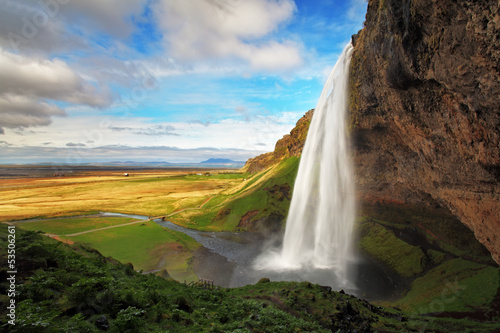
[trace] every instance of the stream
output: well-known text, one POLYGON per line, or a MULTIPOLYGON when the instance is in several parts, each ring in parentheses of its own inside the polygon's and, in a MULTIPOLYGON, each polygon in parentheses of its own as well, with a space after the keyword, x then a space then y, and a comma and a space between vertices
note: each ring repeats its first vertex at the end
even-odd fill
MULTIPOLYGON (((349 293, 368 300, 385 299, 392 296, 396 289, 396 283, 370 258, 361 257, 350 265, 354 279, 350 285, 339 285, 333 270, 312 268, 289 270, 256 270, 253 265, 256 258, 261 255, 264 249, 275 248, 280 248, 282 235, 274 235, 266 237, 260 234, 248 232, 209 232, 186 228, 160 219, 154 219, 156 223, 163 227, 186 234, 203 246, 195 253, 192 267, 199 278, 213 280, 216 285, 223 287, 239 287, 255 283, 261 278, 266 277, 273 281, 306 281, 332 287, 334 291, 342 289, 349 293)), ((116 216, 147 220, 147 216, 102 212, 100 216, 116 216)))

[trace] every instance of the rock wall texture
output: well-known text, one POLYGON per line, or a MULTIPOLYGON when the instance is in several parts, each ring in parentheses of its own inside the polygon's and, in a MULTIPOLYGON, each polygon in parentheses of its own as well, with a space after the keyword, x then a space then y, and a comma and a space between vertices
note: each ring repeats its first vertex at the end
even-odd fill
POLYGON ((475 232, 476 238, 488 248, 496 262, 500 263, 500 14, 498 0, 370 0, 364 28, 352 38, 355 46, 352 62, 350 98, 351 118, 358 188, 364 200, 375 202, 425 203, 447 207, 466 225, 475 232))
POLYGON ((242 170, 247 172, 254 173, 265 169, 270 166, 275 164, 287 157, 298 156, 301 154, 305 141, 310 123, 313 115, 313 110, 309 110, 305 115, 298 120, 295 127, 291 130, 290 134, 285 135, 282 139, 278 140, 275 146, 275 151, 260 155, 254 158, 249 159, 242 170))

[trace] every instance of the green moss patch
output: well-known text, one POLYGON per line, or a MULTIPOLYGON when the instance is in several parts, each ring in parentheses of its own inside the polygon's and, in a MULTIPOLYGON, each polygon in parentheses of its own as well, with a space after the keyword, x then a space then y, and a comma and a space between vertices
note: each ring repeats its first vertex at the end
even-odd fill
POLYGON ((393 305, 405 309, 419 313, 456 312, 487 311, 498 292, 500 277, 500 268, 480 264, 458 258, 447 261, 441 265, 431 270, 425 275, 414 280, 408 293, 393 305))
POLYGON ((402 277, 410 277, 422 273, 425 266, 425 262, 426 258, 424 253, 420 248, 410 245, 396 237, 392 231, 374 222, 368 222, 361 225, 360 230, 361 234, 361 238, 359 242, 360 249, 389 267, 402 277))
MULTIPOLYGON (((412 331, 453 332, 493 332, 498 326, 496 321, 485 322, 426 317, 408 314, 396 309, 380 307, 346 294, 306 282, 269 282, 233 289, 193 287, 157 276, 138 274, 130 266, 105 257, 88 246, 63 244, 31 231, 16 230, 17 278, 16 288, 19 292, 16 296, 16 325, 7 325, 7 306, 9 299, 4 291, 9 287, 6 281, 0 282, 2 293, 0 300, 0 326, 8 332, 206 332, 355 332, 408 332, 412 331)), ((0 225, 0 260, 7 262, 7 226, 0 225)))

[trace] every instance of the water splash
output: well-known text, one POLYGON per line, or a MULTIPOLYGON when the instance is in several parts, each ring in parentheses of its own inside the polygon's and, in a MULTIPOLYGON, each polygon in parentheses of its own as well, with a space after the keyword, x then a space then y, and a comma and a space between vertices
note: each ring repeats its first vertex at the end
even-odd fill
POLYGON ((350 42, 344 50, 330 74, 326 82, 316 107, 302 154, 294 189, 281 251, 276 251, 272 254, 268 253, 258 258, 255 265, 256 269, 297 270, 306 269, 331 270, 336 277, 336 285, 349 285, 349 263, 354 257, 352 244, 353 238, 353 227, 355 216, 354 181, 352 163, 348 148, 349 142, 347 133, 348 79, 350 61, 353 48, 350 42))

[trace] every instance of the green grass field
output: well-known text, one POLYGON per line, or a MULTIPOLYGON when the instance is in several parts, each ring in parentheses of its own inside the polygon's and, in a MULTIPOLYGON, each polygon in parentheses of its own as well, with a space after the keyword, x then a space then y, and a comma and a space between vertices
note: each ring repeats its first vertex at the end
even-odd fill
POLYGON ((91 247, 96 249, 104 255, 114 258, 124 263, 132 263, 136 270, 159 272, 164 269, 176 280, 198 281, 198 278, 189 265, 194 253, 200 246, 198 243, 185 234, 162 227, 151 221, 139 221, 135 219, 120 217, 81 217, 79 218, 65 218, 31 222, 18 222, 13 225, 27 230, 38 231, 58 235, 57 239, 69 243, 77 242, 87 244, 91 247), (96 229, 119 225, 124 226, 101 230, 96 229), (84 234, 73 236, 68 235, 87 231, 92 231, 84 234))
POLYGON ((136 221, 136 219, 119 217, 76 217, 74 218, 61 218, 55 219, 15 223, 15 225, 23 228, 23 229, 36 231, 40 230, 46 233, 62 236, 106 227, 115 225, 119 225, 136 221))
POLYGON ((401 299, 391 305, 416 313, 450 312, 487 311, 494 299, 500 285, 500 268, 479 264, 461 259, 457 258, 446 262, 433 269, 423 276, 413 281, 410 291, 401 299))
POLYGON ((103 255, 112 257, 119 260, 124 263, 129 262, 133 264, 136 270, 148 271, 166 269, 172 277, 180 281, 186 280, 191 281, 196 281, 197 277, 189 266, 189 262, 192 257, 194 252, 201 246, 198 243, 185 234, 161 227, 154 222, 150 221, 112 229, 103 230, 71 237, 72 240, 88 244, 92 247, 100 251, 103 255))

